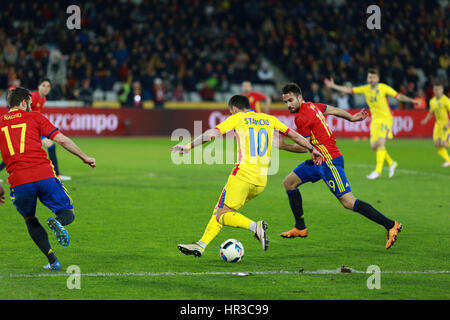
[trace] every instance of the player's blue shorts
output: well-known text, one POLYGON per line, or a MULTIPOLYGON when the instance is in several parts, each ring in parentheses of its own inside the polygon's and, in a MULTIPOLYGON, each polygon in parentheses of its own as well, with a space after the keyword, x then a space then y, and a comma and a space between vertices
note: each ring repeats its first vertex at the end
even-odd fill
POLYGON ((14 205, 21 215, 25 218, 35 216, 38 197, 40 201, 53 212, 56 213, 64 209, 73 209, 73 205, 72 200, 68 194, 67 191, 58 178, 50 178, 48 179, 42 180, 17 186, 13 188, 10 188, 10 195, 14 205))
POLYGON ((292 171, 302 180, 302 183, 310 182, 314 183, 322 179, 327 185, 332 193, 338 198, 352 190, 346 177, 344 169, 344 160, 342 155, 330 161, 324 162, 320 165, 315 165, 312 160, 308 160, 302 163, 292 171))

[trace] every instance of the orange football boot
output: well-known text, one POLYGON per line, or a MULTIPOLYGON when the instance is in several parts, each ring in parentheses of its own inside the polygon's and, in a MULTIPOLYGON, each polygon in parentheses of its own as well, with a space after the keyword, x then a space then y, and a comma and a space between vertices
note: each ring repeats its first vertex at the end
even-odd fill
POLYGON ((395 220, 394 227, 387 231, 387 238, 386 249, 389 249, 396 241, 398 234, 401 230, 402 228, 402 224, 396 221, 395 220))
POLYGON ((292 238, 299 237, 303 238, 307 237, 308 233, 308 229, 307 228, 300 230, 295 227, 290 230, 286 232, 281 233, 280 236, 284 238, 292 238))

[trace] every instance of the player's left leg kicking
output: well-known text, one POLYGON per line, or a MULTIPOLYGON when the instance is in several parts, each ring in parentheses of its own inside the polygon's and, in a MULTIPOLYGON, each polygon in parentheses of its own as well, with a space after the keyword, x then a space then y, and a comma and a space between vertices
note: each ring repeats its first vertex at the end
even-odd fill
POLYGON ((30 237, 48 259, 48 264, 44 266, 44 269, 53 270, 61 270, 61 264, 55 254, 49 242, 47 233, 38 220, 36 216, 36 206, 37 198, 39 198, 43 204, 50 208, 56 214, 57 218, 49 218, 48 223, 57 236, 58 242, 65 246, 69 244, 70 238, 63 226, 69 224, 74 220, 73 209, 70 198, 66 193, 60 181, 56 177, 22 185, 11 188, 11 198, 16 208, 24 218, 30 237))
POLYGON ((56 218, 48 218, 47 223, 51 230, 55 233, 56 239, 62 246, 68 246, 70 243, 70 238, 68 233, 64 226, 68 225, 73 222, 75 217, 74 214, 73 203, 65 187, 64 187, 59 179, 54 178, 50 179, 44 180, 41 183, 43 184, 41 193, 39 197, 42 203, 55 213, 56 218))
POLYGON ((219 233, 223 226, 227 226, 247 229, 253 232, 255 236, 261 243, 263 250, 267 250, 269 241, 266 234, 267 224, 264 220, 256 222, 249 219, 237 211, 247 202, 262 192, 264 188, 247 183, 232 175, 230 175, 227 183, 214 210, 214 212, 200 240, 192 244, 179 244, 178 249, 183 253, 187 255, 194 255, 200 258, 207 246, 219 233))
POLYGON ((387 231, 387 238, 386 249, 389 249, 395 242, 402 226, 399 222, 391 220, 386 217, 369 204, 361 200, 355 198, 351 191, 349 183, 345 175, 342 156, 331 161, 324 162, 321 166, 315 166, 307 161, 303 163, 287 176, 284 182, 289 199, 292 211, 296 220, 296 224, 294 228, 289 231, 281 233, 281 236, 285 238, 305 237, 309 234, 304 222, 302 204, 302 200, 298 188, 302 183, 311 182, 315 182, 321 179, 325 182, 331 191, 345 208, 359 213, 371 220, 383 226, 387 231))

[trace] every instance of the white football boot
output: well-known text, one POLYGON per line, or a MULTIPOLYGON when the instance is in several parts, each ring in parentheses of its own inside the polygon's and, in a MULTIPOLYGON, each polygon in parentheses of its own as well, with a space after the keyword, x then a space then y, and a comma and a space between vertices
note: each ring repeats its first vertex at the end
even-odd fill
POLYGON ((398 165, 396 161, 393 161, 392 165, 389 168, 389 173, 388 177, 391 178, 394 176, 395 172, 396 169, 398 165))
POLYGON ((370 174, 365 177, 370 180, 374 180, 380 177, 380 173, 378 173, 378 172, 374 170, 374 171, 370 173, 370 174))
POLYGON ((179 251, 180 251, 186 255, 193 255, 197 257, 201 257, 205 249, 202 247, 197 243, 194 243, 190 244, 179 244, 178 247, 179 251))
POLYGON ((266 231, 267 227, 268 227, 266 222, 262 220, 257 222, 256 232, 255 233, 255 237, 261 242, 263 251, 264 250, 267 250, 269 242, 266 231))

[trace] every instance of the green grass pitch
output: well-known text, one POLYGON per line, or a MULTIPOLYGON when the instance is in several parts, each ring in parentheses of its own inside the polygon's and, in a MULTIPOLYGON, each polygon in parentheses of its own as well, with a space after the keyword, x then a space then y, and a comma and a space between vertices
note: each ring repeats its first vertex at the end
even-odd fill
MULTIPOLYGON (((450 271, 450 168, 443 168, 431 140, 390 140, 386 147, 399 166, 394 179, 387 179, 387 170, 379 180, 369 181, 365 177, 374 167, 375 155, 367 142, 338 139, 338 144, 345 157, 346 173, 355 196, 371 204, 387 216, 401 222, 404 227, 395 246, 385 251, 385 230, 356 213, 343 209, 323 182, 301 186, 306 221, 310 236, 305 239, 283 239, 278 235, 292 227, 293 219, 282 183, 284 177, 305 159, 306 155, 281 152, 279 173, 269 177, 265 191, 239 211, 254 220, 267 220, 270 249, 263 253, 259 243, 248 230, 224 227, 200 259, 181 254, 177 249, 177 243, 188 243, 198 240, 202 234, 233 165, 176 165, 171 162, 170 147, 176 143, 167 138, 80 138, 74 139, 87 154, 96 158, 98 167, 92 170, 61 148, 57 149, 62 174, 72 175, 73 180, 64 183, 74 201, 76 216, 74 223, 67 228, 71 236, 71 245, 66 248, 59 245, 45 223, 52 213, 39 202, 36 216, 48 231, 52 246, 63 266, 61 271, 49 273, 41 268, 47 261, 29 237, 23 220, 9 199, 0 210, 0 299, 249 299, 450 299, 450 273, 414 273, 414 271, 450 271), (230 237, 241 241, 245 248, 245 257, 237 264, 226 263, 220 259, 218 251, 221 242, 230 237), (337 269, 342 265, 365 272, 371 264, 381 268, 380 289, 367 289, 368 273, 311 274, 311 271, 337 269), (76 264, 82 272, 80 289, 68 290, 66 268, 76 264), (275 273, 240 277, 230 273, 240 271, 275 273)), ((6 172, 1 172, 0 177, 6 180, 6 172)))

